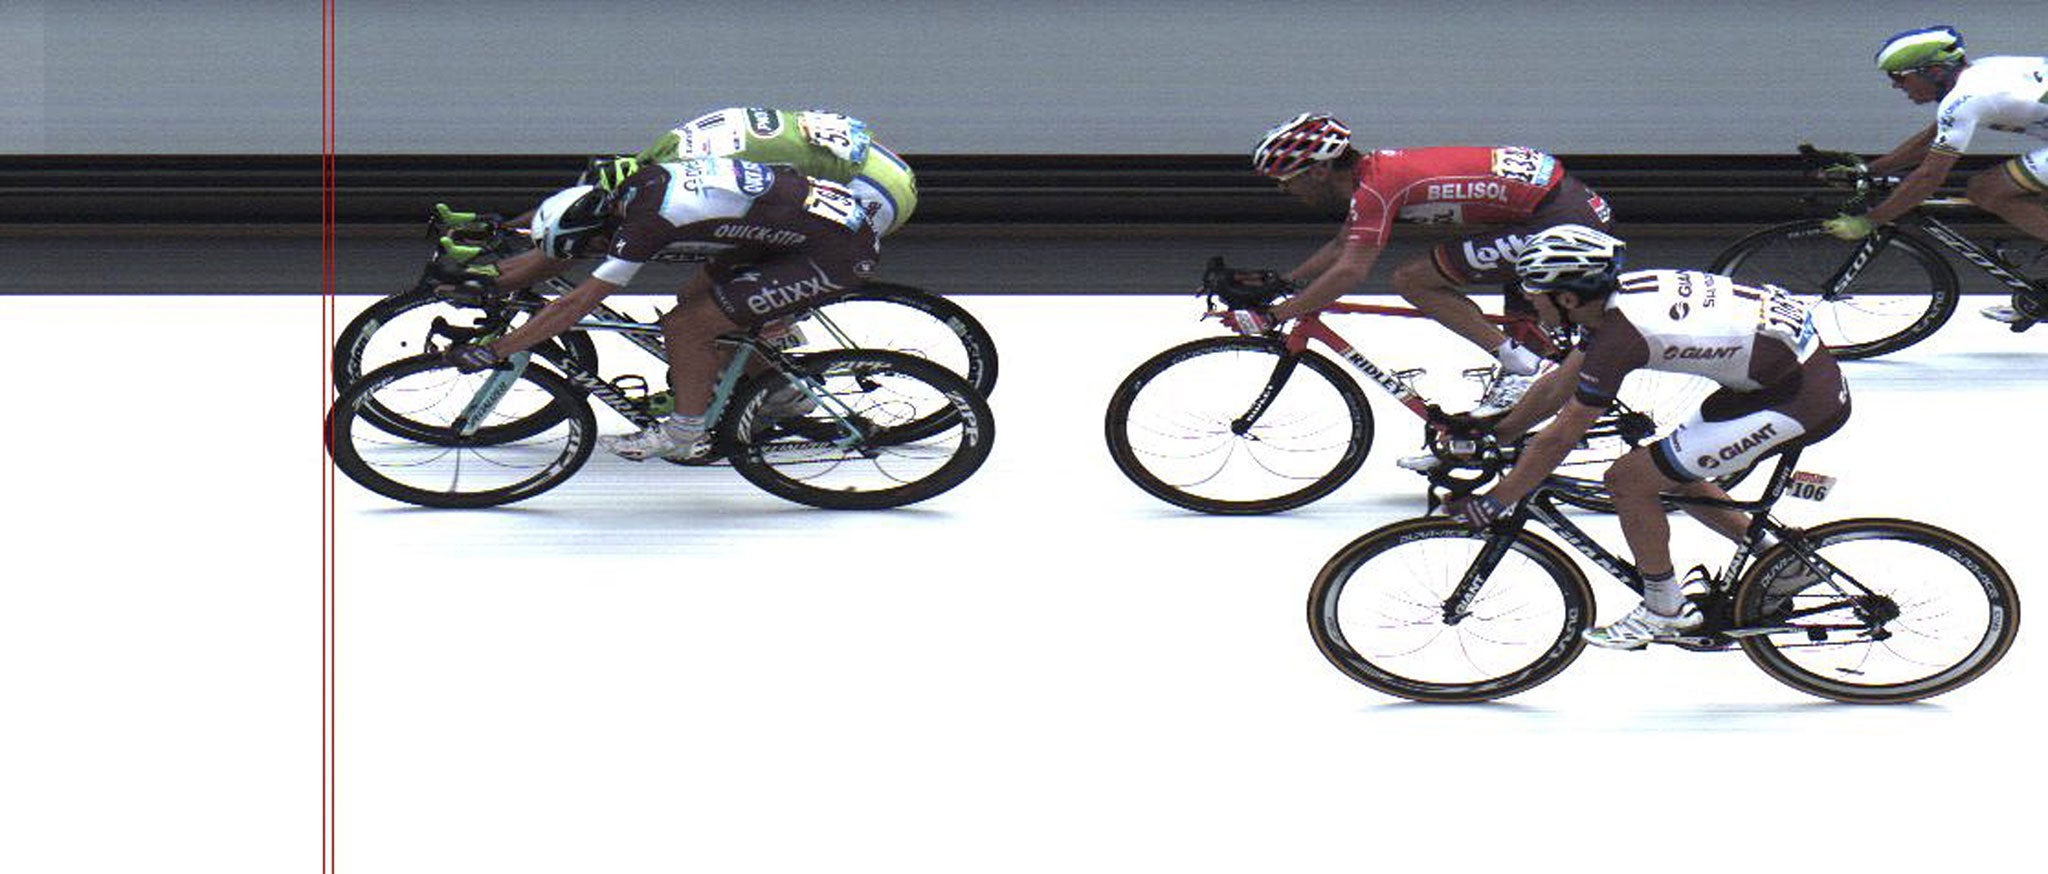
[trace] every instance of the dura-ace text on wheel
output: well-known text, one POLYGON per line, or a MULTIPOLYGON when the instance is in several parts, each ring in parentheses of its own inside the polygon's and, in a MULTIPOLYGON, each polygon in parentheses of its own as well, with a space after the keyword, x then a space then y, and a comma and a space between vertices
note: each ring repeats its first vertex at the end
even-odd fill
POLYGON ((1117 467, 1144 491, 1177 506, 1217 514, 1271 513, 1303 506, 1335 490, 1358 472, 1372 443, 1373 419, 1365 394, 1335 363, 1315 352, 1290 354, 1280 339, 1234 336, 1199 339, 1168 349, 1143 363, 1117 387, 1106 412, 1105 437, 1117 467), (1287 369, 1276 382, 1276 367, 1287 369))
POLYGON ((1839 359, 1869 358, 1906 348, 1932 335, 1951 317, 1958 303, 1958 277, 1937 249, 1910 235, 1884 230, 1888 238, 1866 258, 1858 260, 1865 241, 1843 241, 1824 231, 1821 220, 1805 220, 1764 229, 1741 239, 1717 257, 1709 270, 1749 285, 1777 285, 1810 305, 1813 322, 1823 344, 1839 359), (1854 273, 1849 283, 1837 292, 1828 293, 1841 277, 1854 273))
POLYGON ((1381 692, 1418 701, 1463 702, 1495 699, 1525 691, 1553 678, 1575 660, 1585 646, 1580 634, 1591 622, 1594 598, 1586 579, 1569 557, 1531 532, 1518 532, 1474 596, 1462 604, 1453 600, 1460 583, 1489 544, 1456 521, 1441 516, 1395 522, 1353 540, 1326 563, 1312 587, 1307 609, 1311 634, 1321 652, 1345 675, 1381 692))
POLYGON ((337 467, 350 479, 378 494, 419 506, 454 508, 486 507, 522 500, 561 484, 589 459, 596 434, 595 419, 585 393, 539 365, 462 374, 432 354, 397 361, 364 375, 343 392, 329 412, 328 449, 337 467), (374 409, 395 414, 402 428, 387 427, 388 419, 365 413, 374 409), (511 438, 492 429, 509 426, 522 433, 511 438), (424 427, 430 431, 426 440, 411 436, 424 427), (544 421, 550 423, 535 431, 530 424, 544 421))
POLYGON ((1869 591, 1845 591, 1819 578, 1782 547, 1759 558, 1737 589, 1734 610, 1737 626, 1775 627, 1779 632, 1741 637, 1741 646, 1754 663, 1778 681, 1810 694, 1851 703, 1893 703, 1917 700, 1950 691, 1984 674, 2007 652, 2015 637, 2020 616, 2016 589, 2004 569, 1984 550, 1955 533, 1921 523, 1896 519, 1852 519, 1808 529, 1805 536, 1821 558, 1869 591))
POLYGON ((931 498, 964 482, 983 464, 992 448, 995 422, 985 399, 963 377, 926 359, 887 350, 842 350, 795 357, 817 407, 798 417, 770 419, 761 412, 790 381, 780 373, 761 373, 737 390, 718 432, 721 449, 741 475, 767 492, 801 504, 830 509, 873 509, 902 506, 931 498))

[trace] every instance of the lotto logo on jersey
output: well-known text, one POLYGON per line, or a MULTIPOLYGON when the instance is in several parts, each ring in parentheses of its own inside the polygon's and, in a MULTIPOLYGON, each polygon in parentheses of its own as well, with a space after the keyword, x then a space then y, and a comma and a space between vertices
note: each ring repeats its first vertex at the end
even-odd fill
POLYGON ((779 113, 771 109, 749 108, 746 112, 749 128, 754 135, 765 138, 774 136, 782 130, 782 121, 779 113))

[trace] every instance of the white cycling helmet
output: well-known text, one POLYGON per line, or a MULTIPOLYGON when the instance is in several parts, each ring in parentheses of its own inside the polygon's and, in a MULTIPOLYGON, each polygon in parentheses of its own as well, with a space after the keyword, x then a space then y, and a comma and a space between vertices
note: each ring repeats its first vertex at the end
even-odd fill
POLYGON ((1559 291, 1594 291, 1619 272, 1624 256, 1626 245, 1624 241, 1596 229, 1576 224, 1565 224, 1546 229, 1528 239, 1516 259, 1515 268, 1525 292, 1543 294, 1559 291))
POLYGON ((1343 123, 1328 115, 1312 113, 1305 113, 1268 131, 1255 148, 1252 160, 1255 173, 1285 181, 1316 163, 1334 159, 1349 149, 1351 132, 1343 123))
POLYGON ((565 259, 573 257, 582 243, 595 233, 603 229, 606 223, 598 208, 605 194, 593 185, 578 185, 558 192, 544 200, 535 211, 530 226, 530 237, 535 246, 549 259, 565 259))

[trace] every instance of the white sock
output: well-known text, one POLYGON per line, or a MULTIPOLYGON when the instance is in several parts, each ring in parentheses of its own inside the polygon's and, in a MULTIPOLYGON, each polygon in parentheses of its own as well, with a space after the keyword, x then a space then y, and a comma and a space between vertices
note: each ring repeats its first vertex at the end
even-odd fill
POLYGON ((678 438, 694 439, 702 435, 704 431, 704 420, 702 416, 689 416, 674 414, 661 421, 662 426, 669 434, 678 438))
POLYGON ((1677 616, 1684 601, 1680 586, 1674 573, 1668 572, 1660 576, 1643 575, 1644 589, 1643 595, 1645 603, 1652 612, 1668 617, 1677 616))
POLYGON ((1507 339, 1494 353, 1504 370, 1510 373, 1525 376, 1535 374, 1541 366, 1542 358, 1512 339, 1507 339))

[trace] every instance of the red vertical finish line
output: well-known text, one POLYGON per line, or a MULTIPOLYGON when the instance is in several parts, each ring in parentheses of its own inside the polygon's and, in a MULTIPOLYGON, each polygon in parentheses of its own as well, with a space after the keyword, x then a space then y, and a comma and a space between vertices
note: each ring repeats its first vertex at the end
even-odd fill
POLYGON ((332 392, 332 350, 335 334, 335 95, 335 0, 322 0, 322 28, 321 289, 322 332, 320 386, 322 432, 321 453, 322 488, 321 605, 321 872, 331 874, 336 870, 335 831, 335 705, 334 622, 335 552, 335 474, 325 455, 325 414, 332 392))

